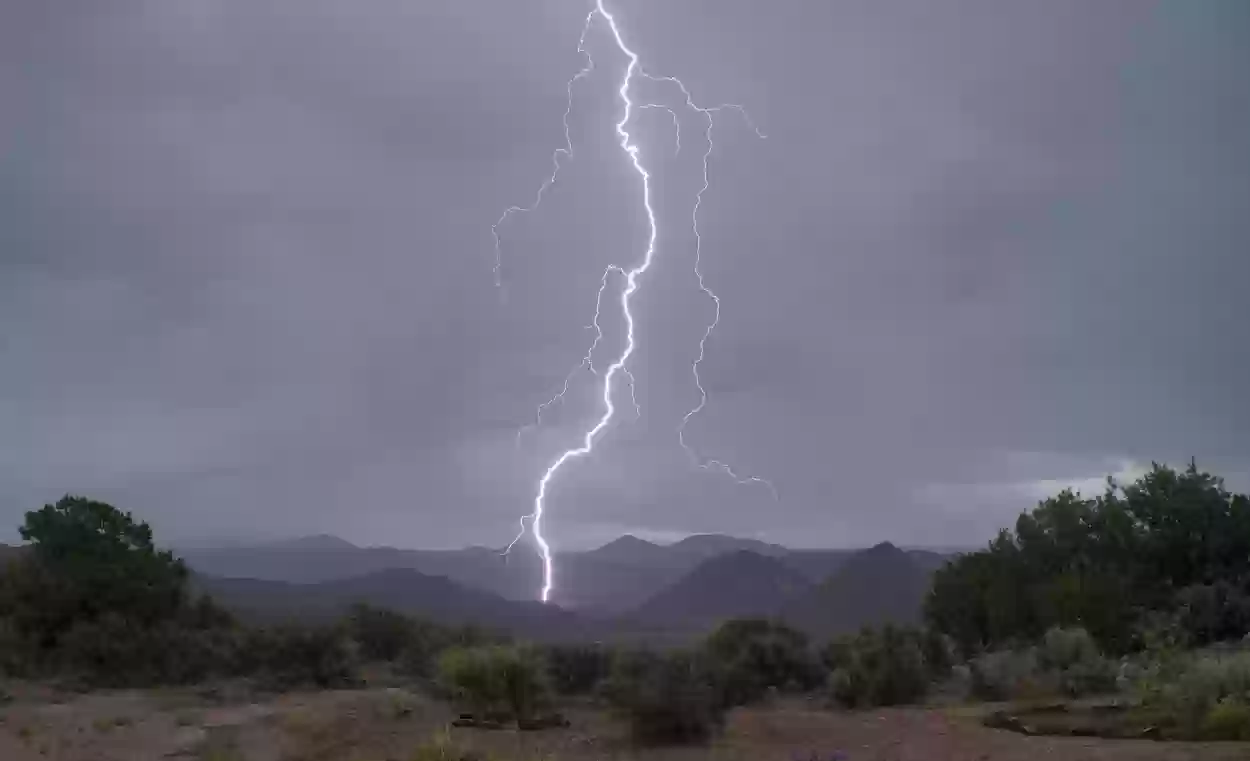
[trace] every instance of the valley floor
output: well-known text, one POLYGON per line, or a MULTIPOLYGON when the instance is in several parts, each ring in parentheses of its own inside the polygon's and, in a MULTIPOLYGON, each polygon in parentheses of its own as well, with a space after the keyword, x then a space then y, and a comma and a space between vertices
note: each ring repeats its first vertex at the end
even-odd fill
POLYGON ((829 712, 799 702, 735 712, 723 737, 707 748, 633 749, 617 726, 591 708, 569 708, 572 729, 527 732, 445 729, 452 714, 448 707, 403 690, 383 689, 291 693, 259 699, 227 686, 194 690, 62 694, 37 685, 9 685, 9 699, 0 708, 0 759, 11 761, 143 761, 174 758, 205 761, 456 761, 462 758, 528 761, 703 761, 830 761, 1023 761, 1027 759, 1060 759, 1064 761, 1227 761, 1250 758, 1250 745, 1027 737, 983 728, 968 708, 893 709, 858 713, 829 712))

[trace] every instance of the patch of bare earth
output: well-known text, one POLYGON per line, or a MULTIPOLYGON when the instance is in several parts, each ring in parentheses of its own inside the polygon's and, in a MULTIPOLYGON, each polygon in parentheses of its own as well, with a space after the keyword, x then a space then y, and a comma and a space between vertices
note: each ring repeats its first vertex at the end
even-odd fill
POLYGON ((572 728, 532 732, 448 729, 452 711, 446 706, 404 690, 298 692, 264 697, 223 690, 119 692, 67 695, 36 686, 21 686, 0 710, 0 758, 4 761, 142 761, 180 758, 199 761, 411 761, 418 747, 441 742, 454 760, 467 752, 484 759, 527 761, 704 761, 790 761, 841 757, 851 761, 1018 761, 1053 758, 1068 761, 1227 761, 1250 758, 1249 745, 1165 743, 1029 736, 982 728, 968 709, 898 709, 852 713, 829 712, 800 702, 734 712, 723 736, 709 746, 684 748, 634 748, 619 726, 590 706, 568 708, 572 728))

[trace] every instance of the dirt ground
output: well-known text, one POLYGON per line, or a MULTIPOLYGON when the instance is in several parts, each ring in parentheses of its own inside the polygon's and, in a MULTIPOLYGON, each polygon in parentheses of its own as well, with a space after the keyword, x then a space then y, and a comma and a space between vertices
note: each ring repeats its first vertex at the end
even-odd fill
POLYGON ((1060 759, 1064 761, 1227 761, 1250 758, 1250 745, 1161 743, 1070 738, 1036 738, 983 728, 969 708, 896 709, 856 713, 831 712, 799 702, 739 711, 733 715, 723 736, 708 748, 637 749, 630 746, 618 726, 590 707, 570 707, 570 729, 520 733, 508 730, 449 729, 450 708, 402 689, 308 692, 259 697, 229 686, 191 690, 68 694, 38 685, 9 685, 10 699, 0 707, 0 758, 4 761, 142 761, 165 759, 200 761, 458 761, 463 758, 497 761, 711 761, 1021 761, 1025 759, 1060 759))

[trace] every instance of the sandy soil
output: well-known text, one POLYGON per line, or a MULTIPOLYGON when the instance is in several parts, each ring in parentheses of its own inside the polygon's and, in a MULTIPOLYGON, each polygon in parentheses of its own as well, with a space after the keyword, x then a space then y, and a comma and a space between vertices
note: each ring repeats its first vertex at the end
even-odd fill
POLYGON ((446 728, 452 712, 447 707, 401 689, 294 693, 257 697, 230 686, 196 690, 60 694, 46 687, 20 685, 7 688, 13 698, 0 708, 0 759, 7 761, 142 761, 179 758, 195 761, 427 761, 441 757, 417 755, 420 747, 440 746, 447 761, 469 758, 526 761, 629 761, 814 761, 1021 761, 1025 759, 1061 759, 1065 761, 1227 761, 1250 758, 1250 745, 1161 743, 1070 738, 1033 738, 981 727, 969 709, 896 709, 857 713, 830 712, 802 703, 738 711, 732 716, 724 736, 707 748, 636 749, 630 746, 619 727, 591 708, 570 708, 571 729, 527 733, 446 728))

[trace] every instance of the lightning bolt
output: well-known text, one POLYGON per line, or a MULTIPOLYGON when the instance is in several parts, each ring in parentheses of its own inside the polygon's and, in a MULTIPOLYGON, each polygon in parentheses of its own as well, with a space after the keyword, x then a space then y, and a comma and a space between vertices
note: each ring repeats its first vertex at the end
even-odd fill
POLYGON ((528 207, 510 206, 491 228, 495 243, 495 285, 501 286, 502 257, 499 228, 514 214, 531 212, 540 205, 545 193, 556 181, 564 158, 574 155, 569 126, 574 83, 590 74, 595 66, 584 45, 596 15, 605 21, 619 50, 629 59, 617 91, 623 107, 621 119, 614 125, 619 144, 639 177, 648 228, 647 244, 640 263, 629 269, 612 263, 603 272, 591 328, 596 335, 582 361, 567 375, 558 393, 537 408, 534 422, 518 430, 518 444, 524 431, 542 424, 542 412, 563 400, 575 375, 584 368, 601 378, 603 411, 594 425, 583 434, 581 445, 564 451, 550 464, 539 480, 532 512, 520 517, 520 531, 503 552, 506 556, 528 530, 533 536, 544 566, 540 599, 547 603, 554 585, 554 570, 551 549, 542 532, 546 497, 552 480, 566 463, 590 454, 599 435, 611 424, 617 410, 613 400, 614 381, 618 373, 627 378, 636 415, 642 414, 635 393, 635 381, 627 366, 636 348, 634 316, 630 308, 632 297, 639 287, 639 280, 654 262, 658 232, 657 219, 652 203, 651 177, 627 128, 634 110, 657 109, 667 111, 673 120, 676 138, 675 156, 681 152, 680 118, 672 108, 658 103, 635 103, 629 94, 635 77, 678 86, 685 99, 685 106, 707 117, 707 148, 702 157, 702 188, 697 192, 691 221, 696 240, 695 272, 700 289, 715 305, 715 315, 700 341, 698 357, 691 366, 701 401, 684 416, 678 429, 678 441, 700 468, 722 471, 739 483, 758 483, 766 485, 776 498, 774 486, 765 479, 739 476, 728 464, 715 460, 702 460, 685 441, 685 429, 690 419, 706 407, 708 397, 697 370, 705 355, 705 344, 720 320, 720 298, 706 285, 700 265, 702 243, 698 228, 698 213, 704 192, 709 188, 708 162, 713 149, 711 138, 715 112, 737 110, 760 139, 765 137, 742 106, 731 103, 709 108, 697 105, 688 89, 678 78, 653 76, 640 67, 640 57, 626 44, 614 15, 605 8, 604 0, 596 0, 584 23, 577 51, 586 58, 586 65, 568 81, 566 110, 563 121, 566 143, 552 152, 553 173, 539 186, 534 202, 528 207), (603 337, 599 322, 603 296, 614 274, 623 280, 619 301, 626 328, 625 347, 600 375, 595 369, 593 355, 603 337))
POLYGON ((556 182, 562 165, 561 157, 570 158, 574 152, 571 138, 569 122, 573 103, 573 88, 576 83, 590 74, 594 68, 593 61, 585 49, 585 41, 594 17, 593 11, 587 17, 582 29, 577 52, 585 58, 584 67, 568 81, 566 89, 566 108, 562 121, 565 140, 564 145, 555 149, 552 154, 552 173, 538 188, 533 202, 528 206, 510 205, 492 226, 492 234, 494 241, 494 261, 493 274, 496 287, 503 293, 502 268, 502 241, 498 229, 514 215, 531 212, 539 206, 546 192, 556 182))
POLYGON ((767 137, 754 124, 745 108, 736 104, 724 104, 710 108, 698 107, 685 85, 673 77, 651 77, 655 80, 672 82, 678 86, 685 97, 687 107, 703 114, 706 118, 705 140, 706 148, 701 157, 702 183, 696 194, 691 216, 691 225, 695 240, 694 270, 700 291, 710 299, 714 307, 713 319, 707 325, 699 343, 698 356, 691 365, 694 382, 700 396, 699 403, 684 415, 677 431, 679 443, 698 467, 723 473, 740 485, 757 484, 765 486, 771 493, 775 502, 779 498, 774 484, 769 480, 754 476, 741 476, 728 464, 715 459, 704 459, 686 442, 685 431, 690 420, 707 406, 708 395, 701 381, 699 368, 706 355, 706 343, 719 323, 721 316, 721 299, 707 284, 701 268, 702 240, 698 222, 703 196, 710 186, 709 171, 709 161, 714 148, 712 133, 715 122, 713 114, 728 109, 736 110, 760 139, 767 137))

